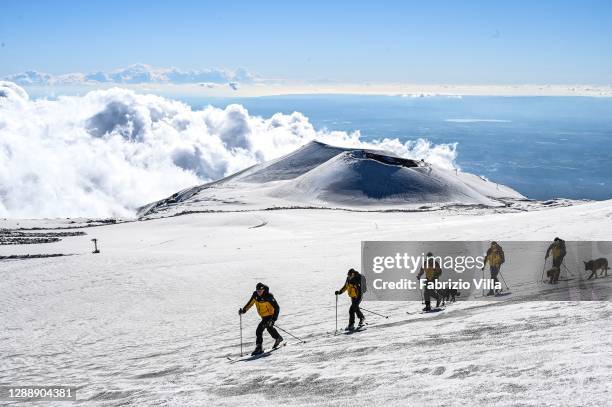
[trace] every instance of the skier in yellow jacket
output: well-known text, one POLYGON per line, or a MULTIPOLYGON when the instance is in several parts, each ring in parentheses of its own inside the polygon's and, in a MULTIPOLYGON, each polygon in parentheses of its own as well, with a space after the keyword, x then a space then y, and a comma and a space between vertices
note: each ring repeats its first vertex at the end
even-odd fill
POLYGON ((262 318, 256 329, 256 347, 251 355, 257 355, 263 353, 263 332, 265 328, 275 341, 272 348, 277 348, 283 340, 283 339, 274 327, 274 324, 278 317, 280 308, 274 297, 269 291, 269 287, 262 283, 258 283, 250 299, 244 307, 239 309, 239 315, 246 313, 253 305, 255 305, 259 315, 262 318))
MULTIPOLYGON (((432 253, 428 251, 424 264, 417 275, 419 281, 424 273, 428 283, 433 283, 439 278, 442 273, 442 270, 438 261, 437 262, 432 253)), ((431 299, 432 297, 436 299, 436 309, 439 308, 442 298, 438 291, 425 285, 424 294, 423 292, 425 305, 423 309, 424 312, 428 312, 432 311, 431 304, 431 299)))
POLYGON ((363 292, 361 274, 352 268, 347 272, 347 278, 341 290, 335 291, 335 295, 339 295, 346 291, 351 300, 351 306, 349 309, 349 324, 346 330, 352 331, 356 328, 354 326, 356 314, 359 319, 358 328, 363 326, 365 323, 365 317, 359 307, 362 297, 363 292))
POLYGON ((558 282, 560 274, 562 262, 566 254, 566 248, 565 241, 559 238, 560 237, 555 237, 554 241, 548 248, 545 257, 545 261, 552 254, 552 259, 553 267, 547 271, 547 276, 550 278, 549 283, 551 284, 555 284, 558 282))
MULTIPOLYGON (((490 246, 486 253, 485 258, 484 265, 489 264, 490 268, 490 272, 491 278, 495 283, 496 287, 499 282, 498 276, 501 266, 505 261, 505 256, 504 252, 502 248, 497 242, 493 241, 490 246)), ((497 293, 491 288, 486 295, 489 296, 497 293)), ((498 292, 501 292, 501 288, 498 292)), ((483 265, 483 270, 485 268, 483 265)))

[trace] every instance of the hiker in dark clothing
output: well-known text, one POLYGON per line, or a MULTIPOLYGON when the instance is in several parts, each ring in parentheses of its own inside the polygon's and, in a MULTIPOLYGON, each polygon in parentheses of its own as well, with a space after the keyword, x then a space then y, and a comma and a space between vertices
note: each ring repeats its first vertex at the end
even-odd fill
MULTIPOLYGON (((434 258, 432 253, 428 252, 426 256, 425 264, 421 268, 417 276, 417 278, 419 281, 424 273, 428 283, 433 283, 438 279, 442 272, 440 265, 434 258)), ((431 304, 431 298, 433 297, 437 300, 436 304, 436 308, 440 307, 441 297, 435 289, 425 286, 424 292, 424 296, 425 306, 423 309, 424 312, 432 311, 431 304)))
POLYGON ((336 296, 341 294, 346 291, 351 300, 351 306, 349 309, 349 324, 346 329, 350 331, 354 330, 355 314, 359 319, 358 327, 362 327, 365 323, 365 317, 359 307, 362 300, 363 289, 362 288, 362 277, 360 273, 351 268, 348 272, 346 281, 342 288, 334 293, 336 296))
POLYGON ((545 261, 551 254, 552 256, 553 267, 547 271, 547 276, 550 278, 549 283, 551 284, 555 284, 558 282, 564 257, 566 256, 566 250, 565 241, 555 236, 554 242, 548 247, 545 257, 545 261))
POLYGON ((280 308, 273 295, 269 291, 269 287, 259 282, 249 301, 244 307, 239 309, 239 315, 246 313, 254 304, 261 318, 262 318, 256 329, 256 347, 252 354, 255 355, 263 353, 263 332, 265 328, 275 341, 273 348, 277 348, 283 339, 274 327, 274 324, 278 317, 280 308))
MULTIPOLYGON (((497 242, 493 241, 485 256, 485 267, 488 262, 490 268, 490 272, 491 278, 494 282, 496 287, 499 283, 498 276, 501 266, 505 261, 505 256, 504 252, 502 248, 497 242)), ((497 294, 492 288, 488 291, 487 296, 497 294)), ((501 292, 500 288, 497 293, 501 292)), ((484 265, 483 268, 484 271, 484 265)))

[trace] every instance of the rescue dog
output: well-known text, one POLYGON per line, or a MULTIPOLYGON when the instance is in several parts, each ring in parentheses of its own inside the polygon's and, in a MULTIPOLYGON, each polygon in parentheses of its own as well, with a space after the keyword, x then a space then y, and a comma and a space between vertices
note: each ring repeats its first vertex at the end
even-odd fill
POLYGON ((592 272, 588 279, 590 279, 594 276, 597 279, 597 271, 600 270, 600 274, 599 277, 603 277, 607 277, 609 268, 608 266, 608 262, 606 258, 599 258, 595 260, 589 260, 588 262, 584 262, 585 271, 590 271, 592 272))
POLYGON ((445 305, 447 301, 450 302, 455 302, 456 300, 456 296, 460 296, 460 292, 456 289, 452 289, 448 288, 450 289, 442 289, 437 291, 440 296, 441 296, 442 303, 440 304, 445 305))

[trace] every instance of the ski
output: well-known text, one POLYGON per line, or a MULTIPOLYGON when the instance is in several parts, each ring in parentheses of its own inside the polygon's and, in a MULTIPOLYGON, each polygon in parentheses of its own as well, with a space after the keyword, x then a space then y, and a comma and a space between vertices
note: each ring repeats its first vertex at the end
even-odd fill
POLYGON ((343 333, 346 335, 355 334, 353 333, 361 332, 367 330, 367 328, 364 324, 364 326, 355 328, 356 329, 350 330, 345 330, 343 333))
POLYGON ((434 314, 445 310, 445 308, 439 307, 440 308, 435 308, 430 311, 406 311, 406 314, 409 315, 421 315, 434 314))
POLYGON ((228 356, 226 356, 230 364, 245 361, 243 362, 256 360, 260 358, 269 356, 271 354, 275 351, 279 350, 283 347, 286 346, 286 342, 282 342, 278 347, 274 348, 270 348, 265 350, 261 353, 254 355, 248 355, 238 358, 232 358, 228 356))
POLYGON ((444 308, 434 308, 428 311, 421 311, 420 314, 430 314, 440 312, 444 310, 444 308))
POLYGON ((571 281, 575 280, 577 278, 570 278, 566 279, 559 279, 556 283, 552 283, 552 284, 547 280, 542 282, 549 285, 554 285, 560 282, 564 282, 571 281))
MULTIPOLYGON (((336 336, 342 334, 346 334, 347 332, 351 332, 346 329, 340 329, 336 331, 328 332, 325 333, 329 335, 336 336)), ((378 325, 374 324, 373 324, 366 322, 363 326, 359 327, 359 326, 354 329, 354 331, 360 331, 365 330, 367 326, 374 327, 378 325)))

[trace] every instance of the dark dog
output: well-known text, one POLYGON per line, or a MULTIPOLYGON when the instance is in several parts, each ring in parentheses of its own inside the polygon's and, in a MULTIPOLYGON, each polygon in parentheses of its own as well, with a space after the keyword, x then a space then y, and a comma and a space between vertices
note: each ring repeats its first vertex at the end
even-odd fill
POLYGON ((595 260, 590 260, 587 262, 583 262, 585 267, 585 271, 590 271, 592 272, 588 279, 590 279, 594 276, 597 279, 597 271, 601 269, 599 277, 603 277, 603 276, 607 277, 609 268, 608 266, 608 262, 606 258, 599 258, 595 260))
POLYGON ((447 301, 450 302, 455 302, 456 300, 456 296, 460 296, 460 292, 456 289, 452 289, 448 288, 450 289, 444 289, 438 290, 439 295, 440 295, 442 300, 441 305, 445 305, 447 301))

